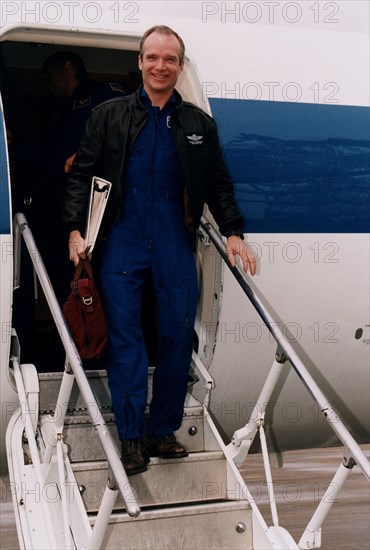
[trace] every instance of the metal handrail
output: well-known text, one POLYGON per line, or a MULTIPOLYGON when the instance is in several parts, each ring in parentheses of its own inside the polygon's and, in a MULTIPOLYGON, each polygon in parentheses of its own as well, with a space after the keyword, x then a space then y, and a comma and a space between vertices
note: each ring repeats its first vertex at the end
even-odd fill
POLYGON ((216 228, 202 215, 200 224, 229 268, 243 290, 273 336, 278 346, 279 355, 283 354, 290 362, 292 366, 305 385, 309 392, 319 405, 321 411, 331 427, 338 437, 351 453, 353 458, 361 469, 365 476, 370 480, 370 463, 360 447, 339 418, 327 399, 289 342, 286 341, 281 330, 267 310, 248 282, 246 275, 238 264, 233 268, 228 258, 222 236, 216 228))
POLYGON ((20 251, 20 234, 22 234, 36 272, 65 350, 70 365, 73 371, 78 386, 91 418, 92 423, 95 429, 129 515, 136 518, 141 512, 112 438, 101 414, 94 395, 88 381, 80 358, 67 326, 54 292, 47 272, 24 214, 18 213, 14 217, 15 231, 15 268, 14 277, 15 287, 19 285, 20 251))

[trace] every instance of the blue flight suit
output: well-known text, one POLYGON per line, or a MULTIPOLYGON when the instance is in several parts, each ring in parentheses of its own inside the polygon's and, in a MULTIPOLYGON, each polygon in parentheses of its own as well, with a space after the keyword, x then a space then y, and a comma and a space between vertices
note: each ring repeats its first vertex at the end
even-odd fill
POLYGON ((171 112, 176 104, 173 96, 162 110, 153 106, 144 91, 142 98, 148 109, 147 120, 133 144, 125 171, 123 207, 120 218, 108 236, 102 256, 101 269, 101 282, 110 335, 107 363, 107 371, 113 409, 120 439, 127 440, 144 436, 144 414, 147 401, 148 361, 141 325, 141 299, 146 275, 150 272, 156 299, 157 311, 158 352, 153 383, 153 395, 150 405, 150 415, 147 427, 147 435, 157 437, 171 434, 181 426, 192 348, 197 299, 197 278, 192 243, 184 222, 184 184, 182 170, 170 128, 171 112))

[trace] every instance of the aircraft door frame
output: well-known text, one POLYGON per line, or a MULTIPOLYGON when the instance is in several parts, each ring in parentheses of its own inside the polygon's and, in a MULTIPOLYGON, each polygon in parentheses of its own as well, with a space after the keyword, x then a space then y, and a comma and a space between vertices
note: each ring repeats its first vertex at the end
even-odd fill
POLYGON ((12 331, 13 276, 13 229, 12 218, 11 187, 7 135, 2 100, 0 95, 0 109, 1 113, 0 132, 0 156, 1 160, 0 183, 0 251, 1 255, 0 268, 0 325, 1 329, 0 342, 0 395, 1 411, 0 434, 0 474, 6 473, 7 465, 5 454, 5 435, 8 422, 17 407, 18 399, 12 383, 9 367, 10 348, 12 331))

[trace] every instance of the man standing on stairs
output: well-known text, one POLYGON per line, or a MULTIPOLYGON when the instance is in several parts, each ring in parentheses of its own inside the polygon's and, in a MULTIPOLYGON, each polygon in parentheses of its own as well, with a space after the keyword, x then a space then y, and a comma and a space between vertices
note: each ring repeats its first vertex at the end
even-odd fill
POLYGON ((99 176, 112 182, 112 189, 100 231, 104 240, 101 262, 101 283, 110 333, 110 339, 106 365, 113 409, 122 446, 122 461, 128 475, 145 471, 152 455, 167 459, 187 456, 187 450, 176 440, 174 433, 181 426, 192 350, 197 298, 197 280, 193 249, 194 236, 205 202, 209 205, 222 233, 227 239, 227 251, 231 262, 235 265, 235 256, 240 254, 245 272, 255 273, 255 260, 243 239, 243 220, 234 199, 232 183, 223 161, 215 121, 197 107, 184 101, 174 87, 184 67, 184 43, 177 33, 165 26, 156 26, 145 32, 140 43, 139 65, 144 84, 133 94, 96 109, 90 118, 70 174, 65 203, 65 219, 70 231, 70 258, 76 265, 84 255, 84 230, 92 175, 99 176), (146 443, 144 447, 144 416, 147 399, 148 364, 141 324, 141 302, 144 280, 150 274, 157 305, 158 349, 146 443))

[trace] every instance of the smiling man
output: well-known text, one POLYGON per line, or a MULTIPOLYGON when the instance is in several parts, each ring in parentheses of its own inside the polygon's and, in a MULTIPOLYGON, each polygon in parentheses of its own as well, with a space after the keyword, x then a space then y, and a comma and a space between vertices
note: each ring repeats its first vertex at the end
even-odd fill
POLYGON ((106 364, 114 414, 121 443, 122 461, 128 475, 145 472, 152 455, 164 458, 180 458, 187 456, 187 451, 176 439, 174 433, 181 425, 193 344, 193 336, 198 290, 193 246, 195 233, 206 202, 226 239, 230 261, 235 264, 235 255, 241 255, 245 271, 255 272, 255 260, 243 240, 243 220, 234 199, 233 186, 222 157, 216 126, 212 118, 197 107, 184 101, 175 89, 178 78, 184 68, 185 46, 177 33, 165 26, 155 26, 143 35, 140 45, 139 67, 142 72, 143 84, 134 94, 106 103, 92 113, 71 171, 66 197, 64 218, 70 229, 70 258, 76 265, 84 255, 84 231, 92 176, 99 176, 112 182, 112 189, 100 232, 103 239, 100 271, 102 288, 110 335, 106 364), (149 277, 156 297, 158 346, 150 411, 144 443, 144 416, 147 399, 148 362, 141 324, 142 298, 144 283, 149 277))
POLYGON ((152 104, 162 108, 170 98, 172 94, 178 79, 184 68, 184 46, 181 38, 175 35, 155 32, 150 32, 151 28, 142 38, 140 48, 139 67, 142 72, 142 76, 145 90, 151 99, 152 104))

